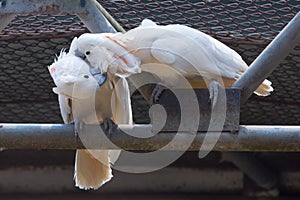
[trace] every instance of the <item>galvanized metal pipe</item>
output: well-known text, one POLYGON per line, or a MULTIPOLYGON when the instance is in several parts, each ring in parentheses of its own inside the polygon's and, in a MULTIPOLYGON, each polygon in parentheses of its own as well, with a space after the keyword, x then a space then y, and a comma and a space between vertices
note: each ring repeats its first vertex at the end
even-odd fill
MULTIPOLYGON (((86 148, 79 139, 75 136, 74 125, 54 124, 2 124, 0 130, 0 148, 9 149, 71 149, 86 148)), ((300 152, 300 126, 241 126, 238 134, 223 132, 213 150, 218 151, 270 151, 293 152, 300 152)), ((111 133, 108 139, 120 148, 127 150, 157 150, 169 143, 173 139, 176 134, 175 132, 169 132, 159 133, 149 138, 144 137, 153 135, 151 125, 120 125, 121 130, 117 127, 113 128, 111 133), (143 136, 144 138, 139 138, 127 135, 124 131, 136 135, 143 136)), ((103 139, 106 135, 102 135, 97 132, 98 126, 88 125, 88 138, 92 141, 97 141, 97 146, 90 146, 87 148, 111 149, 115 147, 103 139)), ((199 132, 190 146, 188 151, 198 151, 205 137, 205 133, 199 132)), ((168 150, 181 150, 185 143, 185 135, 192 133, 179 132, 181 139, 168 150)), ((206 134, 214 134, 212 131, 206 134)))
POLYGON ((104 10, 95 0, 63 0, 65 1, 53 0, 44 1, 36 0, 10 0, 8 1, 0 1, 0 30, 4 28, 11 20, 15 15, 20 14, 35 14, 46 13, 50 14, 63 13, 74 13, 83 21, 90 31, 98 33, 103 32, 115 32, 115 30, 110 24, 106 18, 98 9, 102 8, 104 10))
POLYGON ((84 13, 88 12, 85 8, 86 1, 90 1, 88 0, 50 0, 45 1, 35 0, 1 0, 0 3, 0 15, 13 14, 38 14, 45 13, 49 14, 66 13, 84 13))
POLYGON ((241 103, 246 102, 251 95, 258 87, 275 69, 279 64, 294 48, 294 47, 298 45, 300 41, 300 11, 286 26, 274 39, 264 50, 253 62, 243 75, 232 85, 232 88, 236 88, 241 89, 241 103))
POLYGON ((0 148, 9 149, 74 149, 81 146, 76 139, 74 129, 74 125, 56 124, 0 124, 0 148))
POLYGON ((277 178, 273 172, 258 160, 252 152, 229 152, 221 154, 223 155, 223 160, 232 162, 232 163, 243 171, 251 180, 255 181, 256 185, 266 189, 270 189, 274 187, 275 186, 277 182, 277 178))
POLYGON ((99 1, 94 0, 94 3, 97 8, 103 15, 114 28, 117 32, 121 32, 124 33, 126 32, 124 28, 110 15, 100 3, 97 2, 99 1))
POLYGON ((6 14, 4 15, 0 15, 0 32, 11 22, 16 15, 14 14, 6 14))
POLYGON ((103 7, 94 0, 84 0, 85 3, 81 6, 88 12, 83 13, 81 12, 76 13, 76 14, 87 27, 91 32, 96 33, 104 33, 102 32, 108 33, 112 33, 116 32, 116 31, 103 14, 99 10, 98 8, 102 8, 103 7))
MULTIPOLYGON (((284 58, 293 50, 295 46, 299 44, 300 38, 300 11, 287 25, 267 47, 254 61, 247 70, 232 86, 232 88, 237 88, 241 90, 241 103, 245 103, 262 82, 270 75, 284 58)), ((257 185, 267 189, 275 187, 277 180, 276 175, 270 172, 270 170, 257 159, 245 153, 231 152, 224 152, 223 156, 232 162, 253 180, 257 185)), ((262 133, 257 136, 257 144, 252 143, 251 147, 256 146, 255 149, 264 146, 273 146, 275 152, 277 144, 282 147, 284 152, 284 149, 290 148, 289 144, 281 144, 287 141, 292 142, 294 136, 296 142, 299 138, 299 130, 296 130, 295 135, 289 135, 290 139, 284 138, 281 139, 282 143, 272 143, 273 140, 282 134, 278 126, 279 130, 274 129, 271 133, 269 129, 261 130, 255 129, 251 131, 254 135, 252 136, 255 138, 255 133, 262 133), (266 138, 262 140, 262 137, 268 137, 266 138)))

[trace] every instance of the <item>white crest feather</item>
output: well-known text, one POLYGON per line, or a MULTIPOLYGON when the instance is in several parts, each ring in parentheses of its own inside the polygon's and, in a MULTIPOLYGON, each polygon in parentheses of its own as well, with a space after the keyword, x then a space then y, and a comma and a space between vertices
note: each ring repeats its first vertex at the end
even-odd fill
POLYGON ((64 47, 63 49, 61 49, 60 53, 58 56, 56 55, 55 54, 56 58, 54 59, 54 63, 58 61, 60 59, 67 55, 66 50, 64 47))

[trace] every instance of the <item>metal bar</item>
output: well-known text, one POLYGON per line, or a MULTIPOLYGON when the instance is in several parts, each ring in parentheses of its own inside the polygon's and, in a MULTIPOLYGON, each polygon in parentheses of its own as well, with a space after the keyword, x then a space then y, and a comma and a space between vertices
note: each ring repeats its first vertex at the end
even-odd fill
MULTIPOLYGON (((106 18, 99 10, 100 8, 102 12, 104 12, 104 8, 94 0, 66 0, 62 1, 56 0, 43 1, 37 0, 8 0, 0 0, 0 15, 5 16, 14 16, 17 14, 33 14, 46 13, 50 14, 65 13, 75 13, 85 24, 91 32, 116 32, 110 24, 106 18)), ((119 28, 118 30, 122 30, 115 21, 115 25, 119 28)), ((110 19, 111 23, 114 19, 110 19)), ((0 23, 3 23, 2 18, 0 23)), ((108 13, 105 14, 109 17, 108 13)), ((8 20, 3 20, 4 22, 8 20)))
POLYGON ((257 185, 263 188, 270 189, 274 187, 276 185, 277 181, 277 177, 263 164, 257 160, 253 153, 249 152, 232 152, 228 153, 223 153, 223 158, 224 160, 232 162, 236 166, 241 169, 242 169, 245 174, 250 178, 255 181, 256 185, 257 185))
POLYGON ((0 148, 9 149, 74 149, 80 147, 80 143, 76 139, 73 125, 57 124, 2 124, 0 127, 0 135, 1 141, 0 148))
MULTIPOLYGON (((218 151, 269 151, 292 152, 300 152, 300 126, 240 126, 239 134, 232 134, 227 132, 223 132, 213 150, 218 151)), ((81 141, 74 135, 74 125, 52 124, 2 124, 0 130, 0 147, 6 149, 72 149, 85 148, 81 141)), ((124 150, 157 150, 169 143, 173 139, 176 134, 180 134, 181 139, 168 150, 182 150, 182 146, 186 142, 185 137, 192 133, 182 132, 178 133, 172 132, 168 132, 153 134, 151 125, 121 125, 112 129, 108 140, 124 150), (139 138, 128 135, 126 133, 137 136, 144 138, 139 138)), ((104 142, 107 137, 105 134, 99 134, 98 130, 99 126, 95 125, 84 126, 88 132, 88 139, 92 141, 96 141, 98 146, 90 146, 87 148, 112 149, 116 148, 109 142, 104 142)), ((191 151, 198 151, 206 135, 205 133, 198 132, 188 150, 191 151)), ((214 132, 208 132, 209 135, 213 136, 214 132)))
MULTIPOLYGON (((8 200, 12 200, 17 198, 8 198, 2 195, 9 193, 14 194, 18 193, 27 194, 44 194, 43 198, 23 198, 26 199, 45 199, 46 194, 60 193, 65 194, 74 194, 74 198, 59 198, 56 200, 67 199, 77 200, 80 199, 108 199, 112 200, 123 199, 127 199, 124 194, 128 194, 147 193, 147 198, 143 195, 138 198, 133 198, 133 200, 144 199, 149 200, 149 193, 157 194, 152 198, 157 199, 172 199, 169 194, 176 192, 175 200, 182 200, 178 196, 179 192, 203 193, 207 194, 218 193, 241 193, 243 186, 243 176, 241 172, 235 168, 231 169, 222 169, 211 166, 207 167, 191 168, 185 168, 167 167, 153 173, 145 173, 142 175, 133 173, 129 174, 118 170, 114 170, 114 180, 98 191, 94 191, 92 198, 87 198, 87 193, 83 193, 74 187, 74 183, 72 179, 74 172, 74 167, 70 165, 58 166, 60 165, 46 165, 38 167, 30 165, 31 166, 10 166, 8 169, 1 166, 0 173, 0 182, 1 186, 0 195, 0 199, 8 200), (101 196, 94 196, 101 194, 120 194, 112 198, 101 198, 101 196), (168 198, 158 198, 157 193, 168 193, 168 198), (80 198, 77 196, 81 194, 85 194, 80 198)), ((193 200, 198 200, 198 198, 187 198, 193 200)), ((297 189, 299 184, 294 186, 297 189)), ((130 166, 134 170, 135 166, 130 166)), ((182 199, 187 199, 186 196, 182 199)))
POLYGON ((0 15, 9 14, 31 14, 46 13, 50 14, 65 13, 86 13, 85 5, 87 0, 63 0, 65 1, 57 0, 49 0, 45 1, 35 0, 0 0, 0 15))
POLYGON ((11 22, 16 15, 14 14, 8 14, 4 15, 0 15, 0 32, 11 22))
POLYGON ((108 21, 114 28, 116 31, 124 33, 126 32, 124 28, 110 15, 100 3, 97 2, 99 1, 94 1, 95 5, 97 8, 104 16, 108 21))
MULTIPOLYGON (((264 50, 254 61, 246 71, 232 86, 232 88, 237 88, 241 90, 241 103, 247 102, 246 101, 258 87, 275 69, 279 64, 300 41, 300 11, 264 50)), ((269 169, 258 160, 256 158, 252 157, 245 153, 231 152, 223 152, 223 156, 231 161, 253 180, 257 185, 267 189, 275 187, 277 180, 275 174, 271 173, 269 169)), ((257 143, 256 148, 269 144, 268 140, 271 141, 278 136, 279 132, 275 131, 274 134, 269 135, 267 140, 258 140, 257 143)), ((258 135, 258 139, 267 135, 268 129, 265 129, 262 135, 258 135)), ((288 140, 282 137, 282 142, 284 143, 288 140)), ((257 130, 251 133, 254 134, 261 131, 257 130)), ((281 145, 279 143, 274 145, 274 150, 276 150, 276 145, 281 145)), ((296 134, 299 138, 299 129, 296 134)), ((290 145, 285 144, 287 148, 290 145)))
POLYGON ((251 95, 258 87, 271 73, 279 64, 294 48, 294 47, 298 45, 300 40, 300 11, 286 26, 275 38, 264 50, 253 62, 247 70, 243 74, 232 86, 232 88, 236 88, 241 89, 241 103, 246 102, 251 95))
POLYGON ((84 9, 88 12, 76 12, 76 14, 87 27, 91 32, 96 33, 104 33, 102 32, 111 33, 115 33, 116 31, 103 14, 99 11, 98 6, 101 6, 94 0, 84 0, 85 4, 83 5, 84 9))

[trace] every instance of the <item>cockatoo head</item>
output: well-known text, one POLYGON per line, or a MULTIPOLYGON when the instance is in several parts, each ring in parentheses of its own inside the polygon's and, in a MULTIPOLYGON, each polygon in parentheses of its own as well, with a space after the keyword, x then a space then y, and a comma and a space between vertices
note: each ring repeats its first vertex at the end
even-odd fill
POLYGON ((86 33, 82 35, 76 40, 73 40, 74 46, 78 46, 74 52, 75 55, 81 58, 87 62, 90 68, 94 68, 99 69, 102 74, 108 72, 120 76, 129 76, 130 74, 137 73, 141 72, 140 65, 140 60, 135 57, 124 48, 112 39, 113 34, 106 34, 108 33, 100 34, 96 34, 86 33))
POLYGON ((90 74, 89 67, 82 59, 70 53, 66 54, 63 50, 53 64, 48 67, 50 74, 54 82, 57 87, 52 89, 55 93, 67 96, 71 98, 80 99, 84 99, 90 97, 98 86, 97 80, 90 74))
POLYGON ((74 53, 74 55, 81 58, 88 63, 91 68, 98 68, 101 72, 102 73, 106 73, 108 70, 109 63, 112 63, 114 59, 113 57, 113 53, 108 50, 108 49, 104 47, 104 43, 107 42, 107 38, 92 34, 83 34, 82 36, 78 38, 75 42, 77 47, 74 53))

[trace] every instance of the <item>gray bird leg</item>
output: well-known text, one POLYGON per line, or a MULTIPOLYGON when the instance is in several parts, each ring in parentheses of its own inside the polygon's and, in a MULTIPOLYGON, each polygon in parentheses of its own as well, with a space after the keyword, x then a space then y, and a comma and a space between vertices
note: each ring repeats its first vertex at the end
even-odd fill
POLYGON ((215 80, 210 80, 208 90, 209 88, 209 100, 211 103, 213 109, 216 105, 218 99, 219 91, 219 83, 215 80))

